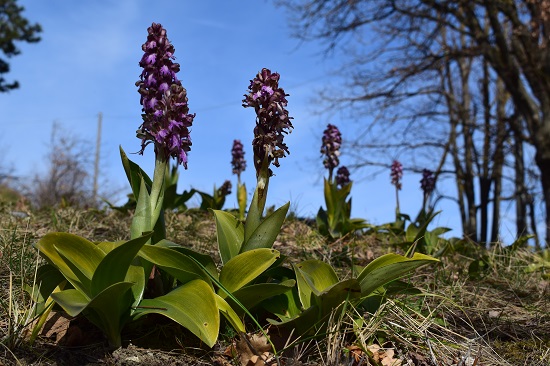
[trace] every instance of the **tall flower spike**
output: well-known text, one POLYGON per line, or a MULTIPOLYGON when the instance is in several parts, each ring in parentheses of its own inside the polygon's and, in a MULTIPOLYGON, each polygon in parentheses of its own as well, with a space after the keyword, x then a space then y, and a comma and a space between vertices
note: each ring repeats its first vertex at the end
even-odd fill
MULTIPOLYGON (((274 166, 279 167, 279 159, 285 157, 289 152, 287 145, 283 142, 284 134, 288 134, 293 128, 288 112, 286 109, 287 103, 286 96, 289 96, 278 86, 280 75, 277 73, 272 73, 268 68, 263 68, 251 82, 248 88, 249 93, 244 95, 243 103, 243 107, 254 107, 257 116, 253 142, 254 164, 258 175, 266 155, 268 160, 268 164, 273 163, 274 166)), ((273 174, 269 169, 269 175, 273 174)))
POLYGON ((321 154, 325 156, 323 163, 325 168, 329 170, 329 175, 331 176, 334 169, 339 165, 339 161, 340 149, 342 143, 342 139, 341 134, 338 128, 335 125, 329 124, 323 133, 321 151, 320 149, 321 154))
POLYGON ((335 179, 337 186, 343 187, 344 186, 350 183, 350 173, 346 166, 342 166, 337 170, 337 174, 335 178, 335 179))
POLYGON ((423 191, 425 195, 429 195, 434 191, 436 182, 435 179, 434 174, 431 170, 425 169, 423 169, 422 174, 422 179, 420 180, 421 188, 423 191))
POLYGON ((196 114, 189 114, 187 94, 176 75, 180 68, 179 64, 173 62, 175 49, 168 39, 166 31, 161 24, 153 23, 148 29, 147 41, 141 46, 144 54, 139 64, 143 69, 139 80, 136 85, 141 96, 140 101, 142 108, 142 116, 143 122, 137 132, 137 137, 142 140, 140 154, 143 154, 145 147, 152 142, 155 147, 155 154, 160 154, 165 160, 172 156, 187 169, 187 154, 190 150, 192 145, 189 130, 196 114))
POLYGON ((243 149, 243 145, 240 140, 234 140, 232 150, 231 149, 232 159, 231 164, 233 169, 232 170, 233 174, 236 174, 240 179, 240 175, 246 168, 246 162, 244 158, 245 153, 243 149))
POLYGON ((403 176, 403 170, 402 165, 399 161, 395 160, 394 160, 391 166, 391 174, 390 172, 391 180, 391 184, 396 186, 396 190, 401 190, 402 187, 401 180, 403 176))

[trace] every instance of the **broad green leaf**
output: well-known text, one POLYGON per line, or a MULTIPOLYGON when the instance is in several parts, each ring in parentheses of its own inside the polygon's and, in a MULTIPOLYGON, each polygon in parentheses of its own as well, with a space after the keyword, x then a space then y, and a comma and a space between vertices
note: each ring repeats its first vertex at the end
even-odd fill
POLYGON ((168 240, 164 239, 154 245, 157 247, 162 247, 169 248, 187 256, 195 259, 204 266, 207 271, 215 278, 218 279, 218 270, 216 265, 214 261, 210 255, 197 252, 190 249, 177 244, 168 240))
POLYGON ((326 213, 327 215, 327 220, 329 224, 329 228, 331 226, 334 221, 334 214, 335 200, 333 192, 332 184, 325 178, 324 181, 324 189, 325 203, 327 207, 326 213))
POLYGON ((192 259, 181 253, 173 249, 146 244, 141 249, 138 255, 150 262, 156 265, 183 283, 185 283, 195 279, 202 279, 211 285, 211 281, 208 275, 192 259))
POLYGON ((312 294, 319 296, 321 292, 332 286, 338 282, 338 278, 332 267, 327 263, 317 260, 309 260, 296 264, 294 267, 296 275, 297 284, 300 300, 304 309, 306 309, 313 305, 311 301, 312 294))
POLYGON ((280 295, 274 297, 262 303, 262 307, 268 311, 275 315, 284 322, 292 319, 298 316, 302 312, 298 292, 296 287, 294 287, 286 292, 280 295))
MULTIPOLYGON (((119 314, 116 310, 118 310, 120 303, 119 299, 123 299, 125 292, 134 284, 129 282, 120 282, 109 287, 92 299, 88 299, 83 293, 75 289, 70 289, 52 293, 51 297, 66 311, 69 316, 76 316, 79 314, 89 306, 93 307, 96 311, 119 314)), ((129 308, 131 304, 127 304, 129 308)))
POLYGON ((335 309, 343 309, 342 305, 343 303, 360 297, 360 287, 358 282, 354 279, 350 279, 335 284, 316 296, 316 303, 307 308, 292 318, 280 317, 282 321, 267 320, 272 324, 283 326, 290 329, 294 329, 296 336, 307 334, 319 334, 325 331, 328 319, 335 309))
POLYGON ((292 331, 292 335, 299 336, 309 333, 315 333, 316 329, 318 329, 319 310, 318 306, 314 305, 303 311, 291 318, 284 318, 280 321, 273 320, 268 318, 267 320, 270 324, 284 327, 292 331))
MULTIPOLYGON (((284 293, 293 288, 296 282, 295 280, 287 280, 280 283, 259 283, 243 287, 233 292, 233 296, 247 309, 251 309, 263 301, 267 299, 284 293)), ((243 314, 243 312, 229 297, 227 301, 228 301, 238 314, 243 314)))
POLYGON ((431 222, 441 211, 437 212, 429 215, 425 222, 419 227, 417 232, 416 235, 412 241, 417 242, 415 241, 419 240, 424 237, 426 232, 427 228, 431 222))
POLYGON ((220 296, 216 294, 216 298, 217 304, 219 310, 222 314, 232 326, 236 330, 241 333, 246 333, 245 327, 243 323, 240 318, 230 305, 220 296))
POLYGON ((327 213, 321 206, 317 214, 316 219, 317 228, 320 234, 323 235, 327 235, 329 234, 328 225, 328 218, 327 213))
POLYGON ((148 232, 153 230, 152 216, 153 212, 152 211, 150 195, 147 188, 144 180, 142 179, 140 189, 139 196, 137 200, 137 204, 132 221, 130 229, 131 233, 131 238, 134 239, 140 237, 143 233, 148 232))
POLYGON ((150 232, 145 235, 128 241, 123 244, 118 246, 109 252, 103 259, 97 267, 91 282, 91 292, 92 296, 95 296, 108 287, 118 282, 124 281, 130 266, 139 251, 152 236, 152 232, 150 232))
POLYGON ((66 280, 62 273, 54 266, 50 264, 44 264, 38 268, 37 273, 37 279, 36 283, 39 284, 33 290, 34 293, 33 300, 38 303, 45 301, 51 294, 55 289, 58 286, 64 281, 66 280))
POLYGON ((382 256, 376 259, 367 265, 356 279, 360 282, 362 296, 368 296, 371 292, 384 285, 396 279, 397 279, 423 265, 440 261, 430 256, 419 253, 415 253, 412 258, 405 257, 397 254, 390 253, 382 256))
POLYGON ((136 201, 140 194, 141 181, 144 180, 147 187, 152 187, 152 182, 148 175, 135 163, 129 159, 124 151, 120 145, 119 147, 120 153, 123 166, 136 201))
MULTIPOLYGON (((256 278, 276 261, 280 254, 277 250, 264 248, 260 248, 241 253, 230 260, 225 264, 221 270, 219 280, 222 285, 231 293, 241 288, 256 278)), ((218 292, 223 299, 228 295, 220 289, 218 292)))
POLYGON ((118 282, 106 288, 91 300, 86 309, 91 311, 87 314, 87 318, 93 322, 102 329, 108 339, 109 343, 113 348, 117 348, 121 346, 121 330, 130 314, 132 303, 129 290, 135 284, 128 282, 118 282))
POLYGON ((452 230, 452 229, 445 227, 438 227, 433 230, 430 232, 434 235, 439 236, 452 230))
POLYGON ((419 232, 419 229, 415 226, 416 225, 412 223, 407 227, 405 235, 407 242, 414 242, 416 237, 419 232))
POLYGON ((333 310, 339 306, 345 301, 350 301, 361 297, 361 290, 359 282, 355 279, 349 279, 337 283, 324 290, 320 295, 316 297, 316 305, 320 308, 319 319, 317 320, 323 320, 330 315, 333 310))
POLYGON ((210 210, 214 215, 216 223, 217 237, 218 247, 222 261, 225 264, 239 253, 244 239, 244 227, 242 223, 236 219, 234 215, 220 210, 210 210))
POLYGON ((121 245, 127 241, 118 241, 116 242, 102 242, 96 243, 96 246, 100 249, 106 254, 113 250, 115 248, 121 245))
POLYGON ((76 289, 69 289, 65 290, 51 294, 52 299, 63 308, 68 315, 73 317, 79 314, 89 305, 90 299, 86 297, 83 293, 76 289))
POLYGON ((93 243, 81 237, 70 234, 59 235, 54 243, 54 247, 72 271, 78 278, 83 287, 83 292, 92 297, 90 290, 91 280, 99 264, 106 254, 93 243))
POLYGON ((217 339, 219 331, 220 316, 217 299, 210 285, 201 280, 193 280, 177 288, 165 295, 152 299, 143 299, 136 313, 140 315, 151 313, 155 313, 163 315, 173 320, 189 330, 198 337, 210 347, 214 345, 217 339))
POLYGON ((175 184, 169 184, 167 181, 164 194, 163 209, 173 209, 178 207, 174 207, 174 205, 178 197, 177 192, 177 185, 175 184))
POLYGON ((137 306, 141 300, 142 300, 146 284, 146 278, 148 279, 148 276, 146 277, 144 267, 140 264, 141 260, 140 258, 135 258, 133 262, 137 264, 132 264, 129 268, 124 281, 129 282, 134 284, 131 288, 133 299, 132 306, 137 306))
POLYGON ((281 229, 281 227, 286 217, 290 204, 290 202, 288 202, 263 220, 247 241, 243 245, 240 250, 241 253, 249 250, 261 248, 271 248, 277 237, 281 229))
MULTIPOLYGON (((49 263, 56 267, 73 286, 85 292, 85 287, 89 285, 89 279, 86 279, 83 274, 77 275, 60 254, 54 245, 57 243, 64 241, 71 242, 78 246, 80 242, 84 241, 88 243, 82 245, 87 246, 89 244, 94 245, 94 244, 86 241, 86 240, 75 235, 66 233, 48 233, 34 245, 39 251, 40 254, 47 259, 49 263), (84 283, 83 285, 81 277, 84 277, 84 283)), ((76 272, 81 272, 78 268, 76 272)))
POLYGON ((246 186, 243 182, 243 184, 239 184, 237 190, 237 199, 239 210, 239 214, 241 221, 243 218, 244 220, 247 201, 247 193, 246 186))

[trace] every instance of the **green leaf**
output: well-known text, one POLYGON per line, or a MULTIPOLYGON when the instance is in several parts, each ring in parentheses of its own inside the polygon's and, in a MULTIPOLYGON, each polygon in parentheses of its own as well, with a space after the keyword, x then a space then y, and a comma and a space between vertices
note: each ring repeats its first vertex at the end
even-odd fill
POLYGON ((239 217, 242 221, 244 219, 245 215, 247 200, 247 193, 246 186, 243 182, 243 184, 238 184, 237 193, 237 199, 239 210, 239 217))
POLYGON ((295 335, 298 336, 305 334, 318 334, 323 332, 326 328, 327 322, 331 314, 334 314, 334 310, 339 308, 341 312, 344 308, 342 305, 344 302, 360 298, 360 286, 356 279, 351 279, 339 282, 333 285, 315 297, 315 304, 313 304, 297 315, 291 318, 278 316, 283 320, 279 322, 269 319, 268 320, 271 324, 280 325, 295 330, 295 335))
POLYGON ((128 159, 128 158, 121 146, 119 148, 122 162, 125 172, 131 187, 133 193, 136 201, 140 194, 141 183, 142 179, 145 181, 146 186, 150 188, 152 186, 152 182, 148 175, 135 163, 128 159))
MULTIPOLYGON (((48 233, 34 245, 38 249, 40 254, 47 259, 49 263, 56 267, 62 274, 74 287, 86 292, 89 287, 91 276, 89 278, 84 275, 80 269, 74 267, 74 265, 69 265, 68 261, 62 257, 55 246, 55 244, 62 242, 71 243, 76 246, 80 246, 88 248, 90 245, 96 247, 93 243, 89 242, 85 239, 72 234, 64 233, 48 233)), ((100 260, 96 254, 91 257, 96 258, 98 266, 100 260)))
MULTIPOLYGON (((284 293, 293 288, 296 282, 295 280, 287 280, 280 283, 263 283, 255 284, 243 287, 233 292, 233 296, 247 309, 251 309, 263 301, 267 299, 284 293)), ((239 314, 243 314, 240 308, 228 298, 228 301, 239 314)))
POLYGON ((69 289, 65 290, 51 294, 52 299, 62 307, 68 315, 73 317, 79 314, 89 305, 90 299, 86 297, 83 293, 76 289, 69 289))
POLYGON ((407 242, 414 242, 416 237, 419 232, 419 229, 415 226, 416 225, 412 223, 407 227, 405 235, 407 242))
POLYGON ((195 259, 204 266, 207 271, 215 278, 218 279, 218 270, 216 265, 214 261, 211 256, 207 254, 203 254, 184 247, 168 240, 165 239, 155 244, 156 247, 163 247, 171 249, 176 251, 187 256, 195 259))
POLYGON ((397 279, 423 265, 440 261, 425 254, 415 253, 411 259, 397 254, 390 253, 382 256, 376 259, 367 265, 359 275, 357 279, 360 283, 362 296, 367 296, 378 288, 396 279, 397 279))
POLYGON ((244 227, 242 223, 235 218, 232 214, 218 210, 210 210, 214 215, 216 223, 218 249, 223 263, 226 263, 240 252, 244 237, 244 227))
POLYGON ((220 316, 216 297, 210 285, 201 280, 193 280, 175 289, 166 295, 158 297, 154 299, 144 299, 141 303, 136 313, 140 316, 144 314, 155 313, 163 315, 173 320, 189 330, 198 337, 210 347, 214 346, 218 336, 219 330, 220 316))
MULTIPOLYGON (((80 284, 82 284, 81 291, 92 297, 90 290, 91 280, 98 266, 105 256, 104 252, 93 243, 81 237, 70 234, 58 235, 53 245, 61 257, 71 269, 73 273, 77 276, 80 284)), ((76 284, 72 284, 77 288, 76 284)))
POLYGON ((325 320, 332 312, 336 308, 341 305, 345 301, 361 298, 361 288, 359 282, 355 279, 349 279, 337 283, 324 290, 320 295, 316 297, 316 304, 320 310, 318 321, 325 320))
POLYGON ((92 296, 95 296, 108 287, 118 282, 124 281, 130 266, 139 251, 152 236, 152 232, 137 238, 129 241, 128 241, 123 244, 118 246, 109 252, 98 265, 92 278, 91 285, 91 292, 92 296))
POLYGON ((422 239, 425 235, 427 228, 431 222, 441 211, 439 211, 430 215, 429 215, 425 222, 419 227, 417 232, 416 235, 412 241, 416 242, 418 240, 422 239))
POLYGON ((327 263, 317 260, 307 260, 293 266, 296 274, 299 297, 304 309, 306 309, 313 305, 311 301, 312 294, 319 296, 321 292, 332 286, 338 282, 338 278, 333 268, 327 263))
POLYGON ((133 299, 132 306, 137 306, 142 299, 145 289, 146 283, 146 279, 144 267, 140 264, 141 260, 135 257, 134 262, 139 264, 132 264, 129 268, 125 278, 123 282, 129 282, 134 284, 131 288, 133 299))
POLYGON ((281 227, 286 217, 290 204, 290 202, 288 202, 263 220, 247 241, 243 245, 240 251, 241 253, 249 250, 261 248, 271 248, 277 237, 281 229, 281 227))
POLYGON ((36 283, 39 285, 33 288, 34 296, 33 300, 38 303, 43 302, 48 298, 59 284, 66 280, 62 273, 54 266, 50 264, 44 264, 38 268, 37 273, 37 279, 36 283))
MULTIPOLYGON (((231 293, 241 288, 256 278, 276 261, 280 254, 277 250, 264 248, 260 248, 241 253, 230 260, 225 264, 221 270, 219 280, 222 285, 231 293)), ((220 290, 218 292, 223 299, 228 295, 220 290)))
POLYGON ((108 253, 117 247, 125 243, 127 241, 119 241, 115 242, 102 242, 96 243, 96 246, 100 249, 106 254, 108 253))
POLYGON ((246 333, 245 327, 243 323, 238 315, 228 303, 223 298, 216 294, 216 298, 217 304, 219 310, 224 316, 234 329, 241 333, 246 333))
POLYGON ((328 218, 327 213, 321 206, 317 214, 316 219, 317 228, 320 234, 325 236, 329 235, 328 226, 328 218))
POLYGON ((283 322, 288 321, 298 316, 302 312, 298 292, 296 287, 294 287, 286 292, 280 295, 274 297, 262 303, 262 307, 273 314, 277 316, 283 322))
POLYGON ((192 259, 181 253, 173 249, 146 244, 141 249, 138 255, 150 262, 156 265, 183 283, 185 283, 195 279, 202 279, 211 285, 211 281, 209 277, 192 259))
POLYGON ((141 182, 141 186, 138 199, 137 200, 137 205, 132 219, 130 231, 131 231, 131 238, 134 239, 139 237, 143 235, 143 233, 148 232, 153 230, 152 215, 153 213, 150 200, 150 195, 147 188, 144 180, 142 178, 141 182))

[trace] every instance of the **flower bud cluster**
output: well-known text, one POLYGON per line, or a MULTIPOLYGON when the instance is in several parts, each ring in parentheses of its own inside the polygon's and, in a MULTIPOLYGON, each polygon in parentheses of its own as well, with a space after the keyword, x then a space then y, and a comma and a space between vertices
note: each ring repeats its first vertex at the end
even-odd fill
POLYGON ((435 187, 435 183, 436 183, 434 174, 431 170, 425 169, 423 169, 422 174, 422 178, 420 181, 422 191, 423 190, 424 194, 428 195, 432 193, 434 191, 435 187))
POLYGON ((231 194, 232 186, 231 182, 228 180, 226 180, 218 190, 217 192, 220 197, 224 197, 230 194, 231 194))
POLYGON ((347 167, 343 166, 339 168, 338 167, 337 173, 335 179, 336 184, 341 187, 342 187, 350 183, 350 173, 347 167))

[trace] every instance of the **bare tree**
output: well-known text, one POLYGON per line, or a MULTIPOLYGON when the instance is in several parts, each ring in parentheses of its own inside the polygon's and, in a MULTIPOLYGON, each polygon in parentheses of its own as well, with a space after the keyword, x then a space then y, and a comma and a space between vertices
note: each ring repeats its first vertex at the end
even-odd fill
MULTIPOLYGON (((328 53, 344 51, 348 62, 342 69, 347 77, 345 86, 339 95, 333 91, 325 95, 333 107, 349 107, 355 115, 377 112, 374 122, 368 124, 354 145, 359 158, 366 155, 361 149, 369 149, 369 160, 358 160, 359 165, 380 164, 388 150, 415 149, 410 164, 415 171, 435 156, 441 156, 439 175, 449 174, 456 179, 464 234, 476 240, 495 240, 499 222, 500 204, 503 199, 516 199, 521 193, 514 187, 508 188, 505 198, 503 179, 512 180, 523 171, 506 167, 528 162, 528 156, 513 156, 527 143, 534 146, 547 213, 550 207, 550 143, 550 111, 550 54, 547 46, 549 21, 549 0, 395 0, 367 1, 280 0, 279 4, 288 8, 295 35, 303 40, 318 39, 326 42, 328 53), (516 131, 521 134, 521 139, 510 140, 511 120, 516 123, 516 131), (490 230, 488 220, 490 202, 494 219, 490 230), (514 159, 504 159, 511 154, 514 159)), ((550 222, 547 214, 547 239, 550 232, 550 222)))
POLYGON ((58 123, 53 123, 50 141, 50 150, 47 157, 47 171, 38 173, 33 177, 32 186, 28 188, 31 201, 38 207, 52 207, 60 205, 68 205, 80 207, 96 207, 98 203, 93 200, 93 181, 92 176, 93 164, 89 157, 89 143, 69 134, 61 128, 58 123))

